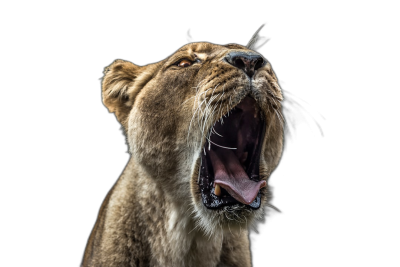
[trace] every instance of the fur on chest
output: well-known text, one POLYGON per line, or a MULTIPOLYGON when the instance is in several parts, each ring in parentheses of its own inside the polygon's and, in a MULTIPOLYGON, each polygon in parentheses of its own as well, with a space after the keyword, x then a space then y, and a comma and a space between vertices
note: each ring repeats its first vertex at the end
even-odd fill
POLYGON ((212 236, 207 236, 199 230, 191 215, 191 210, 186 206, 167 198, 161 189, 155 184, 144 178, 144 174, 139 176, 143 177, 134 180, 122 178, 116 186, 113 196, 111 197, 106 217, 107 219, 104 238, 108 241, 103 244, 103 251, 115 257, 120 257, 122 253, 126 257, 143 258, 147 257, 150 266, 217 266, 220 260, 223 241, 223 232, 217 233, 212 236))

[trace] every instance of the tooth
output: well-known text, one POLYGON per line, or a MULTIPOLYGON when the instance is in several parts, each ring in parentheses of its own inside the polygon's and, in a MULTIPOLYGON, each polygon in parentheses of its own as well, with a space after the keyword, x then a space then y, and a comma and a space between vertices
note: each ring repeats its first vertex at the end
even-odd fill
POLYGON ((219 185, 217 183, 215 186, 214 194, 218 196, 222 195, 221 194, 221 189, 219 185))

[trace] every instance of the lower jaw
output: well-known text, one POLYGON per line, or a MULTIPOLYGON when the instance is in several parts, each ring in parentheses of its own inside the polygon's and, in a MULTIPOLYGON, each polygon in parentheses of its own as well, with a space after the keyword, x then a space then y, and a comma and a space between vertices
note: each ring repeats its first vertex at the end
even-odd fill
MULTIPOLYGON (((238 201, 230 195, 223 189, 220 196, 214 195, 214 179, 211 178, 210 175, 212 167, 209 161, 207 161, 206 156, 202 152, 201 158, 198 183, 203 204, 207 209, 217 210, 229 206, 233 206, 237 205, 245 207, 249 209, 255 210, 260 208, 261 206, 262 197, 263 193, 268 188, 261 188, 256 197, 250 204, 246 205, 238 201)), ((252 177, 256 176, 258 178, 259 169, 255 171, 256 174, 251 175, 252 177)))

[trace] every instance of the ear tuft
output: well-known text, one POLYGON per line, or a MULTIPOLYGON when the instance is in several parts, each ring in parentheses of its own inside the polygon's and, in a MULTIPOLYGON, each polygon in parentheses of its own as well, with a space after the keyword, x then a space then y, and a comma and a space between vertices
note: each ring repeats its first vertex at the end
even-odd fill
POLYGON ((122 60, 115 60, 113 63, 104 69, 104 75, 102 83, 102 92, 103 102, 110 112, 114 112, 117 118, 124 127, 128 116, 132 106, 132 102, 129 98, 128 89, 133 86, 136 77, 138 76, 140 67, 128 61, 122 60))

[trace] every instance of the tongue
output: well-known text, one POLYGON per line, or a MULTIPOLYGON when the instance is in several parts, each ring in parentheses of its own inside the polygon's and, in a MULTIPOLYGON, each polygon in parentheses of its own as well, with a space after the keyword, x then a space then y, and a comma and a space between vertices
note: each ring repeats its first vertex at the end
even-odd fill
POLYGON ((227 149, 220 149, 212 150, 208 151, 209 153, 214 171, 215 180, 214 183, 219 185, 223 188, 234 198, 238 201, 244 204, 248 205, 253 202, 261 188, 266 186, 266 181, 263 180, 258 182, 252 181, 248 176, 240 163, 238 158, 233 150, 227 149))

